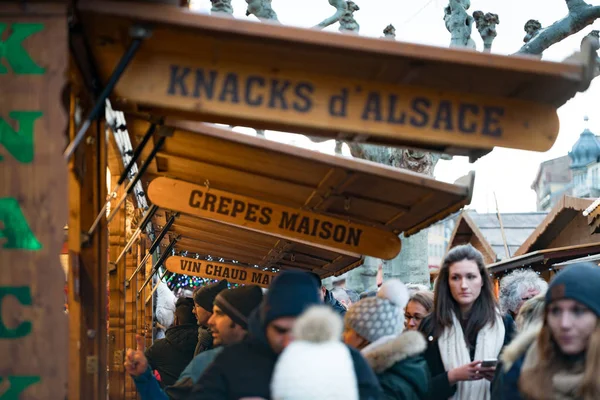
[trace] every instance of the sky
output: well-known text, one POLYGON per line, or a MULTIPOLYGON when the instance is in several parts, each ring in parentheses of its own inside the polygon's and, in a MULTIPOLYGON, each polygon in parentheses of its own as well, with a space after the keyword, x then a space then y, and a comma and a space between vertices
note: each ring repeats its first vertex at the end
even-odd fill
MULTIPOLYGON (((600 135, 600 113, 593 111, 600 109, 600 78, 584 93, 580 93, 559 109, 560 131, 554 146, 548 151, 543 153, 501 148, 497 148, 474 163, 469 163, 467 157, 456 157, 452 160, 438 162, 435 171, 435 179, 447 182, 453 182, 473 169, 476 173, 476 178, 473 199, 469 208, 482 212, 496 212, 495 196, 500 212, 527 212, 536 210, 535 194, 531 187, 541 162, 568 154, 585 126, 600 135), (584 116, 589 116, 589 122, 583 123, 584 116)), ((445 47, 449 46, 450 36, 444 25, 443 10, 448 0, 353 0, 361 9, 354 14, 360 26, 360 35, 381 38, 383 29, 391 22, 396 28, 396 40, 445 47)), ((537 19, 545 27, 567 15, 565 0, 471 0, 470 13, 477 10, 499 14, 500 23, 497 27, 498 35, 493 44, 492 53, 510 54, 515 52, 522 46, 525 33, 523 27, 528 19, 537 19)), ((272 0, 272 7, 277 12, 280 22, 286 25, 309 28, 333 14, 335 10, 326 0, 272 0)), ((580 41, 591 29, 600 29, 600 20, 595 24, 553 46, 544 53, 544 60, 561 61, 579 50, 580 41)), ((267 138, 333 154, 335 149, 333 141, 316 144, 301 135, 267 131, 267 138)), ((245 17, 246 0, 232 0, 235 18, 256 20, 254 16, 245 17)), ((209 13, 211 0, 192 0, 192 9, 202 13, 209 13)), ((479 51, 484 47, 479 34, 473 25, 473 37, 479 51)), ((243 128, 236 128, 239 132, 249 133, 253 131, 243 128)), ((335 24, 326 30, 337 31, 339 25, 335 24)), ((587 0, 594 5, 600 5, 599 0, 587 0)), ((344 154, 349 156, 349 150, 344 145, 344 154)))

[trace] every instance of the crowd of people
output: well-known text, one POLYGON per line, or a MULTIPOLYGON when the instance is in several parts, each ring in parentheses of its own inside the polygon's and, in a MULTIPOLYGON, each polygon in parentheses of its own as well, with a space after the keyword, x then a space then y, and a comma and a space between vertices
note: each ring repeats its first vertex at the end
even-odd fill
POLYGON ((197 289, 191 298, 177 299, 173 325, 166 330, 164 339, 157 340, 145 351, 143 338, 138 336, 138 347, 127 351, 125 365, 143 400, 188 399, 359 400, 393 399, 518 400, 591 400, 600 398, 600 270, 596 264, 581 263, 566 267, 547 283, 533 270, 517 270, 501 279, 499 300, 480 252, 469 244, 452 248, 444 259, 432 291, 428 288, 404 284, 397 279, 387 279, 376 291, 362 295, 337 286, 329 292, 316 274, 294 271, 281 271, 264 294, 259 286, 248 285, 229 289, 226 280, 197 289))

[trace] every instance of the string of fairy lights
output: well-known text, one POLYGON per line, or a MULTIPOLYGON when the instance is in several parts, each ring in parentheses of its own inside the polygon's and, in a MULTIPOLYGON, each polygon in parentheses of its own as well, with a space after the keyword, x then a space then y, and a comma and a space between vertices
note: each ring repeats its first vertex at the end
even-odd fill
MULTIPOLYGON (((172 292, 178 289, 190 289, 192 290, 204 286, 219 282, 219 280, 174 273, 169 271, 164 277, 164 281, 172 292)), ((236 260, 228 260, 223 258, 211 256, 211 255, 202 256, 198 254, 191 254, 187 251, 182 251, 178 253, 174 249, 173 254, 183 257, 187 257, 209 261, 211 261, 243 266, 247 268, 254 268, 275 273, 279 272, 279 268, 262 268, 257 265, 248 265, 240 263, 236 260)), ((229 282, 229 289, 241 286, 245 286, 243 284, 233 283, 229 282)))

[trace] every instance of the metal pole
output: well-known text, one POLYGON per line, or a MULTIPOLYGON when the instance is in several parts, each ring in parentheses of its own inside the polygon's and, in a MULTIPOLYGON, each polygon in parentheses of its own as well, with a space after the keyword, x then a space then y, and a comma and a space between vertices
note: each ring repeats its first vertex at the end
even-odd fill
POLYGON ((129 250, 137 238, 145 228, 146 226, 151 220, 154 215, 159 207, 153 204, 147 212, 139 226, 132 236, 127 244, 120 254, 117 259, 113 264, 115 265, 118 264, 121 259, 129 250))
POLYGON ((125 201, 127 197, 131 192, 139 180, 143 175, 166 140, 166 136, 161 136, 158 140, 151 152, 149 156, 144 162, 139 170, 137 175, 130 181, 124 193, 117 203, 115 207, 111 212, 107 219, 107 223, 110 223, 115 216, 121 206, 125 201))
POLYGON ((129 172, 138 159, 146 145, 154 133, 156 129, 156 124, 151 124, 141 141, 134 151, 132 157, 125 168, 118 181, 118 185, 121 185, 126 179, 129 172))
POLYGON ((124 193, 117 203, 115 207, 111 212, 107 219, 107 223, 110 223, 115 216, 118 211, 120 207, 125 201, 127 197, 132 191, 134 187, 145 172, 164 143, 166 137, 161 137, 155 145, 151 152, 149 156, 144 162, 135 177, 131 180, 126 188, 124 193))
POLYGON ((150 274, 140 289, 138 290, 137 294, 138 298, 145 287, 150 281, 158 269, 163 263, 165 259, 169 256, 175 244, 179 239, 178 236, 177 238, 173 238, 171 242, 169 244, 166 249, 160 257, 156 264, 154 265, 152 270, 150 274))
POLYGON ((127 280, 129 283, 141 269, 148 259, 156 249, 174 222, 176 217, 178 216, 178 213, 172 215, 168 222, 165 225, 156 239, 155 239, 150 248, 136 269, 133 273, 127 280))
MULTIPOLYGON (((88 231, 88 236, 91 236, 97 227, 105 213, 108 205, 110 203, 110 199, 115 198, 120 187, 123 183, 131 169, 137 160, 143 149, 156 129, 154 124, 150 126, 139 146, 137 146, 131 159, 123 172, 120 177, 117 184, 111 193, 108 197, 107 200, 88 231)), ((108 219, 107 222, 111 222, 108 219)), ((112 214, 114 219, 113 212, 112 214)))
MULTIPOLYGON (((145 300, 145 304, 147 304, 150 299, 151 299, 153 294, 154 294, 157 289, 159 285, 155 285, 148 297, 145 300)), ((165 270, 161 276, 160 275, 159 279, 161 282, 162 280, 168 271, 168 270, 165 269, 165 270)))
POLYGON ((98 118, 99 114, 104 108, 106 100, 116 85, 125 70, 141 46, 143 39, 149 36, 150 31, 142 27, 134 27, 132 34, 134 38, 126 52, 121 58, 118 65, 116 67, 96 102, 92 110, 80 128, 73 140, 64 151, 64 158, 68 161, 72 156, 75 150, 83 139, 92 121, 98 118))

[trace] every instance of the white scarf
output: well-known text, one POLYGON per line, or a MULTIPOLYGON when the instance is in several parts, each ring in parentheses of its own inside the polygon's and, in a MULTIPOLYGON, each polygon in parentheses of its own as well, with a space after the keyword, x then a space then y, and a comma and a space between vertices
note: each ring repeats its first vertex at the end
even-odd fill
MULTIPOLYGON (((438 340, 441 358, 446 371, 462 366, 471 362, 470 353, 465 341, 461 324, 453 312, 453 322, 451 328, 446 328, 438 340)), ((494 326, 488 324, 481 329, 477 336, 475 354, 475 360, 497 359, 503 345, 505 334, 504 324, 502 318, 498 312, 494 326)), ((473 399, 482 400, 490 400, 490 382, 484 379, 473 381, 461 381, 457 383, 457 390, 455 395, 449 400, 469 400, 473 399)))

